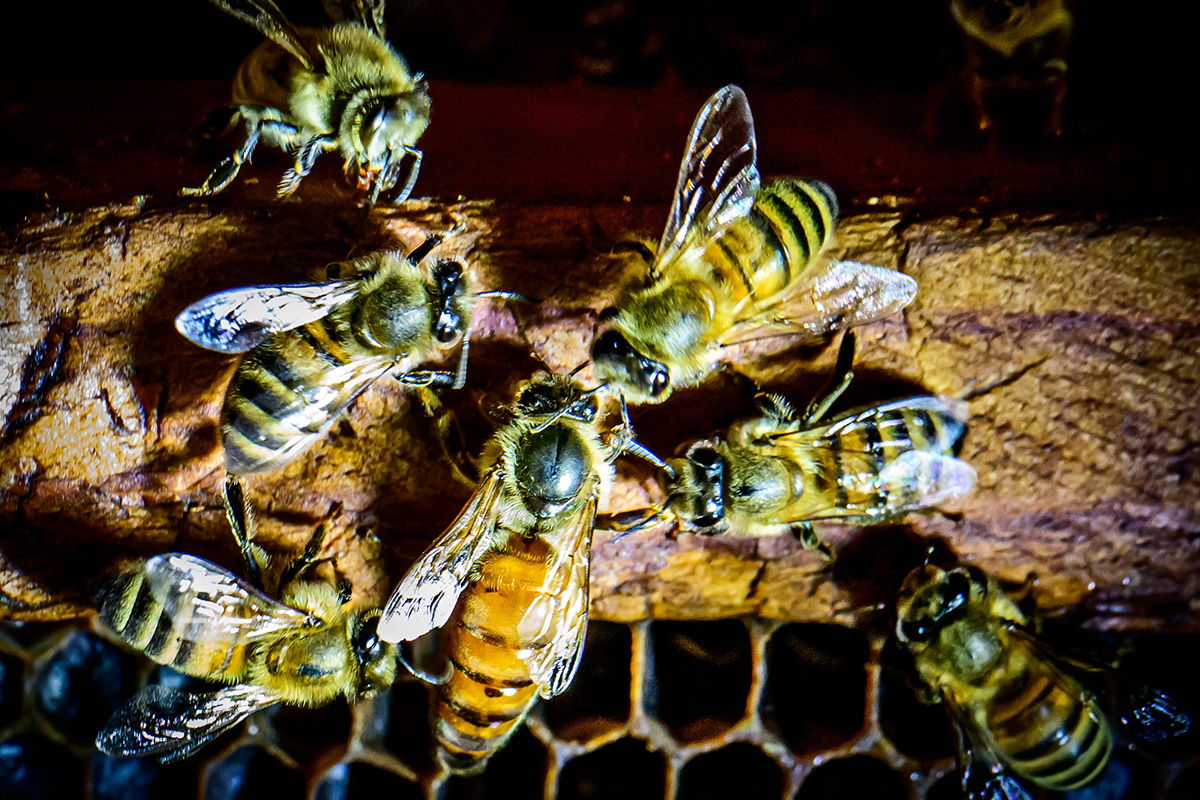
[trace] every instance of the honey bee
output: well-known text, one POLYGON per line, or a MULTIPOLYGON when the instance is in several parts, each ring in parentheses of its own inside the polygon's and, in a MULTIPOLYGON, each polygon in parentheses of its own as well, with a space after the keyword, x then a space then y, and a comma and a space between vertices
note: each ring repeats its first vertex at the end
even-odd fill
MULTIPOLYGON (((127 643, 155 661, 191 676, 231 685, 212 692, 193 692, 156 685, 144 688, 113 715, 96 740, 97 749, 112 756, 154 756, 163 763, 180 760, 253 713, 278 703, 315 707, 343 696, 352 701, 391 686, 397 666, 395 648, 377 638, 378 611, 350 607, 350 584, 341 577, 336 588, 328 583, 300 579, 319 559, 325 525, 317 528, 306 548, 282 573, 278 602, 221 567, 191 555, 176 553, 157 555, 99 581, 93 595, 101 620, 127 643)), ((251 574, 257 575, 259 563, 249 555, 257 549, 249 543, 253 520, 239 493, 228 493, 227 511, 251 574)))
MULTIPOLYGON (((457 260, 437 260, 429 267, 424 259, 439 240, 432 237, 407 257, 394 251, 378 251, 338 267, 351 276, 342 280, 235 288, 211 295, 186 308, 175 320, 178 331, 197 345, 223 353, 248 352, 239 365, 226 393, 220 420, 227 472, 245 476, 285 465, 324 435, 343 411, 378 378, 390 372, 408 386, 461 388, 465 381, 471 316, 476 295, 470 275, 457 260), (417 369, 421 364, 443 357, 459 337, 462 343, 456 372, 417 369)), ((490 291, 481 295, 510 295, 490 291)))
MULTIPOLYGON (((830 553, 813 529, 813 520, 841 520, 861 524, 877 523, 914 510, 930 508, 965 495, 975 486, 976 470, 953 455, 967 425, 967 402, 949 397, 917 396, 854 410, 822 423, 825 413, 852 381, 853 334, 845 335, 833 387, 799 415, 781 396, 762 393, 757 396, 762 416, 736 422, 721 434, 691 444, 682 458, 671 459, 666 509, 688 528, 705 533, 737 532, 752 534, 793 533, 807 547, 830 553)), ((640 528, 665 512, 660 510, 647 517, 634 513, 640 528)))
POLYGON ((897 271, 857 263, 830 261, 821 257, 837 225, 838 205, 832 189, 820 181, 779 180, 760 188, 753 120, 743 90, 731 84, 717 92, 703 106, 691 128, 667 225, 656 251, 648 247, 649 274, 644 284, 625 290, 615 305, 601 314, 605 321, 591 349, 597 377, 633 403, 662 403, 675 388, 700 383, 722 361, 724 348, 771 335, 794 334, 816 337, 881 318, 902 308, 916 295, 916 281, 897 271))
POLYGON ((993 88, 1008 85, 1019 89, 1036 84, 1043 84, 1051 90, 1051 104, 1047 127, 1050 133, 1061 137, 1063 130, 1063 109, 1067 88, 1067 58, 1073 27, 1073 16, 1065 0, 950 0, 951 13, 962 32, 967 58, 967 81, 975 110, 977 127, 981 132, 989 130, 995 125, 985 97, 993 88))
POLYGON ((403 58, 386 41, 383 15, 385 0, 353 0, 325 4, 332 10, 349 12, 350 19, 321 30, 294 27, 272 0, 210 0, 215 5, 255 27, 268 38, 243 61, 234 79, 231 123, 244 122, 246 135, 240 146, 213 171, 200 187, 181 189, 182 196, 214 195, 226 187, 250 158, 260 141, 293 152, 295 160, 278 185, 280 197, 294 191, 322 153, 340 151, 348 177, 370 193, 370 203, 396 186, 405 157, 412 157, 412 167, 394 202, 401 202, 409 196, 418 174, 422 153, 414 146, 429 124, 430 102, 422 75, 410 72, 403 58))
POLYGON ((623 451, 654 458, 633 441, 626 426, 602 436, 595 390, 586 391, 571 377, 540 374, 519 389, 507 423, 496 433, 483 454, 490 466, 470 500, 453 523, 410 568, 386 604, 378 634, 389 642, 409 641, 444 625, 440 647, 450 666, 440 685, 435 726, 439 758, 452 772, 475 773, 507 741, 540 695, 549 698, 567 689, 578 667, 587 624, 590 550, 597 505, 612 479, 612 461, 623 451))
POLYGON ((1081 786, 1097 778, 1108 761, 1114 742, 1113 721, 1138 740, 1153 741, 1181 734, 1190 727, 1189 717, 1172 699, 1099 662, 1058 652, 1030 633, 1027 619, 993 579, 974 566, 947 570, 927 564, 907 575, 897 602, 897 637, 912 655, 922 681, 943 699, 955 728, 964 797, 981 799, 1031 800, 1021 781, 1061 792, 1081 786))

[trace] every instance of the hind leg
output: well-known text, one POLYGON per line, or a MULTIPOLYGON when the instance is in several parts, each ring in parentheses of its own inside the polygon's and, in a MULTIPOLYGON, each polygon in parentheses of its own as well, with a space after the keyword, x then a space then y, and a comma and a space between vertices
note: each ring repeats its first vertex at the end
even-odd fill
POLYGON ((241 481, 235 476, 229 475, 224 485, 224 498, 226 514, 245 564, 247 578, 258 590, 263 590, 262 571, 269 562, 269 558, 262 548, 252 543, 255 524, 241 481))
POLYGON ((269 139, 285 143, 295 137, 297 132, 295 127, 282 121, 280 113, 274 109, 266 109, 243 106, 238 109, 237 114, 246 121, 246 136, 241 145, 228 157, 221 162, 200 187, 185 187, 180 190, 180 195, 187 197, 215 195, 224 189, 237 175, 242 164, 250 160, 261 138, 265 135, 269 139))

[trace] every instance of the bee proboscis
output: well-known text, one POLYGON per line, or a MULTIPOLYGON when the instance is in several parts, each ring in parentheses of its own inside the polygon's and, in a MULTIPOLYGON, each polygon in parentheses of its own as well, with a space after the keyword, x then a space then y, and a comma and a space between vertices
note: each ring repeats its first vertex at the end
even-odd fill
MULTIPOLYGON (((476 296, 470 274, 457 260, 425 260, 438 239, 431 237, 408 257, 394 251, 377 251, 342 266, 353 277, 320 283, 277 284, 229 289, 199 300, 179 314, 175 326, 184 336, 200 346, 223 353, 249 352, 241 361, 226 392, 220 421, 227 469, 230 474, 248 475, 285 465, 323 436, 342 412, 377 379, 390 372, 408 386, 461 388, 465 381, 472 311, 476 296), (461 338, 456 372, 425 369, 421 365, 444 358, 461 338)), ((437 406, 431 392, 423 392, 427 407, 437 406)))
MULTIPOLYGON (((93 596, 102 621, 128 644, 155 661, 190 676, 231 685, 213 692, 195 692, 158 685, 146 687, 115 713, 96 739, 97 748, 114 757, 154 756, 164 763, 180 760, 253 713, 278 703, 315 707, 344 695, 350 701, 390 687, 396 672, 395 648, 377 638, 378 610, 350 607, 350 585, 342 578, 337 586, 301 578, 319 559, 325 525, 318 527, 304 552, 284 568, 277 601, 218 565, 185 553, 169 553, 142 560, 99 581, 93 596)), ((251 520, 248 507, 229 507, 229 515, 252 576, 259 572, 249 540, 251 520)), ((242 502, 240 492, 229 492, 227 502, 242 502)))
POLYGON ((635 404, 664 401, 674 389, 703 381, 725 357, 727 348, 756 339, 785 334, 816 337, 881 318, 906 306, 916 294, 914 279, 894 270, 846 261, 833 261, 822 256, 837 223, 838 205, 831 188, 819 181, 781 180, 760 187, 753 120, 743 90, 731 84, 714 94, 700 110, 689 135, 666 228, 651 261, 646 282, 625 290, 612 308, 603 313, 604 323, 591 349, 597 377, 635 404))
POLYGON ((380 635, 391 642, 412 640, 436 628, 443 628, 441 647, 451 669, 439 688, 436 728, 439 758, 452 771, 468 773, 481 770, 488 758, 506 742, 539 696, 551 697, 567 689, 579 664, 587 623, 590 549, 597 506, 612 477, 612 462, 620 452, 642 453, 625 428, 606 437, 600 433, 596 397, 569 377, 539 374, 519 390, 508 422, 498 430, 484 454, 492 465, 459 516, 411 567, 387 602, 379 629, 380 635))
POLYGON ((958 754, 964 796, 973 800, 1032 800, 1022 781, 1060 792, 1083 786, 1099 777, 1114 747, 1114 724, 1137 740, 1152 741, 1182 734, 1191 726, 1188 714, 1166 695, 1097 660, 1058 651, 1031 633, 1028 619, 992 578, 975 566, 946 569, 928 563, 908 574, 897 601, 897 638, 913 657, 920 678, 944 703, 957 734, 958 754))
POLYGON ((324 152, 341 152, 347 175, 370 193, 370 203, 396 186, 405 157, 413 159, 395 202, 403 202, 411 192, 419 170, 422 153, 414 146, 429 123, 430 105, 423 76, 410 72, 403 58, 386 41, 383 15, 385 0, 351 0, 325 3, 327 9, 347 19, 325 29, 296 28, 272 0, 210 0, 213 4, 255 27, 270 40, 252 51, 239 68, 233 84, 233 119, 245 123, 245 138, 233 154, 225 159, 199 187, 182 189, 183 196, 215 195, 227 186, 262 141, 292 152, 296 160, 279 184, 278 195, 291 194, 324 152))

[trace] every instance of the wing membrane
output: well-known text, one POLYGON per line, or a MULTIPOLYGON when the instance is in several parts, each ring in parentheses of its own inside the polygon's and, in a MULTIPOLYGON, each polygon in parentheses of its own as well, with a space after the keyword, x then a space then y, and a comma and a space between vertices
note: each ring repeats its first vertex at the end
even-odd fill
POLYGON ((955 736, 963 796, 969 800, 1032 800, 1031 795, 1006 770, 1003 764, 990 746, 989 739, 968 709, 958 706, 948 694, 942 696, 950 717, 955 736))
POLYGON ((235 288, 210 295, 184 309, 176 318, 176 328, 184 336, 201 347, 223 353, 236 353, 248 351, 276 333, 304 325, 326 316, 332 309, 357 295, 361 287, 361 280, 353 279, 323 283, 282 284, 235 288))
POLYGON ((298 59, 306 69, 312 69, 314 61, 312 55, 306 50, 295 28, 286 18, 283 13, 272 0, 209 0, 215 5, 254 27, 277 44, 281 46, 298 59))
POLYGON ((502 480, 498 469, 493 469, 486 476, 458 517, 410 568, 387 602, 378 626, 379 637, 388 642, 409 641, 445 624, 452 613, 459 597, 469 581, 472 569, 492 546, 502 488, 502 480))
POLYGON ((915 279, 898 271, 851 261, 833 261, 821 268, 808 280, 779 297, 769 299, 759 311, 733 327, 720 343, 723 347, 774 336, 797 335, 817 338, 841 329, 847 329, 883 318, 904 308, 916 296, 917 286, 915 279))
POLYGON ((150 686, 143 689, 116 712, 97 736, 96 745, 99 750, 111 756, 123 757, 154 756, 164 764, 182 759, 253 713, 276 703, 279 699, 259 686, 237 685, 208 693, 194 693, 162 686, 150 686))
POLYGON ((756 165, 756 142, 753 121, 747 99, 739 87, 730 85, 716 92, 704 105, 695 120, 688 137, 678 177, 672 206, 658 251, 655 269, 673 259, 695 232, 703 233, 706 239, 715 237, 734 220, 749 213, 761 181, 756 165))
POLYGON ((578 668, 587 626, 589 591, 590 552, 598 498, 593 494, 576 513, 560 537, 543 584, 536 599, 527 610, 518 626, 518 632, 522 640, 529 643, 529 650, 523 657, 534 681, 540 685, 540 694, 547 698, 557 695, 569 686, 578 668))

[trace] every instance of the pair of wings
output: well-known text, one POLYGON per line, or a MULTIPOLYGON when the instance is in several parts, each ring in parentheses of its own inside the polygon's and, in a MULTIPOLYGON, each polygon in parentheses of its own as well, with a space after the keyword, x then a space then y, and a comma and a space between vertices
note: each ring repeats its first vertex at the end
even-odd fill
MULTIPOLYGON (((965 428, 968 413, 965 401, 939 396, 923 396, 904 399, 850 413, 824 424, 773 434, 764 445, 764 450, 789 459, 799 458, 807 464, 814 450, 830 451, 836 448, 848 490, 860 492, 875 491, 887 501, 889 514, 933 507, 964 496, 974 487, 977 475, 973 467, 952 455, 950 451, 965 428), (883 442, 877 433, 880 426, 900 424, 900 412, 928 415, 941 421, 940 434, 925 448, 908 438, 895 437, 883 442), (903 451, 886 461, 881 470, 877 468, 878 459, 897 449, 903 451), (857 449, 848 444, 862 442, 857 449)), ((873 509, 832 507, 816 516, 832 518, 856 515, 873 509)))
MULTIPOLYGON (((285 49, 300 61, 306 69, 312 70, 319 57, 318 53, 310 53, 297 30, 272 0, 209 0, 215 5, 254 27, 271 40, 285 49)), ((386 38, 384 16, 385 0, 322 0, 323 6, 330 17, 336 21, 345 20, 355 21, 381 38, 386 38)))
MULTIPOLYGON (((487 474, 459 516, 410 568, 387 602, 378 626, 379 637, 390 642, 410 641, 448 622, 476 567, 494 545, 505 492, 501 469, 493 469, 487 474)), ((558 526, 544 582, 518 625, 518 634, 524 646, 521 656, 544 697, 552 697, 568 687, 577 669, 586 630, 589 583, 590 550, 597 505, 594 494, 558 526)))
MULTIPOLYGON (((149 558, 140 569, 144 585, 172 623, 172 636, 206 647, 228 647, 291 629, 313 625, 312 616, 270 598, 221 567, 188 554, 171 553, 149 558)), ((278 696, 257 685, 239 684, 211 692, 194 692, 162 686, 147 686, 117 711, 97 736, 96 745, 104 753, 118 757, 155 756, 164 764, 181 759, 255 712, 279 702, 278 696)), ((107 620, 107 604, 101 591, 101 616, 107 620)), ((168 653, 179 649, 170 645, 168 653)))
MULTIPOLYGON (((1012 628, 1012 635, 1019 642, 1035 651, 1039 657, 1050 660, 1077 680, 1087 691, 1096 695, 1112 723, 1140 742, 1152 742, 1181 735, 1190 728, 1190 720, 1186 712, 1169 697, 1112 667, 1098 661, 1060 652, 1021 628, 1012 628)), ((964 797, 968 800, 1033 800, 1031 795, 1007 768, 989 743, 990 737, 983 731, 970 710, 956 704, 948 694, 942 693, 954 729, 964 797)))
MULTIPOLYGON (((677 180, 672 206, 651 270, 651 280, 657 279, 668 265, 684 252, 705 248, 733 223, 750 212, 762 182, 756 164, 756 140, 752 115, 743 90, 731 84, 716 92, 703 106, 690 130, 677 180)), ((894 270, 848 261, 831 261, 781 296, 769 298, 721 338, 722 347, 786 334, 816 337, 884 317, 906 306, 916 294, 916 280, 894 270)))

